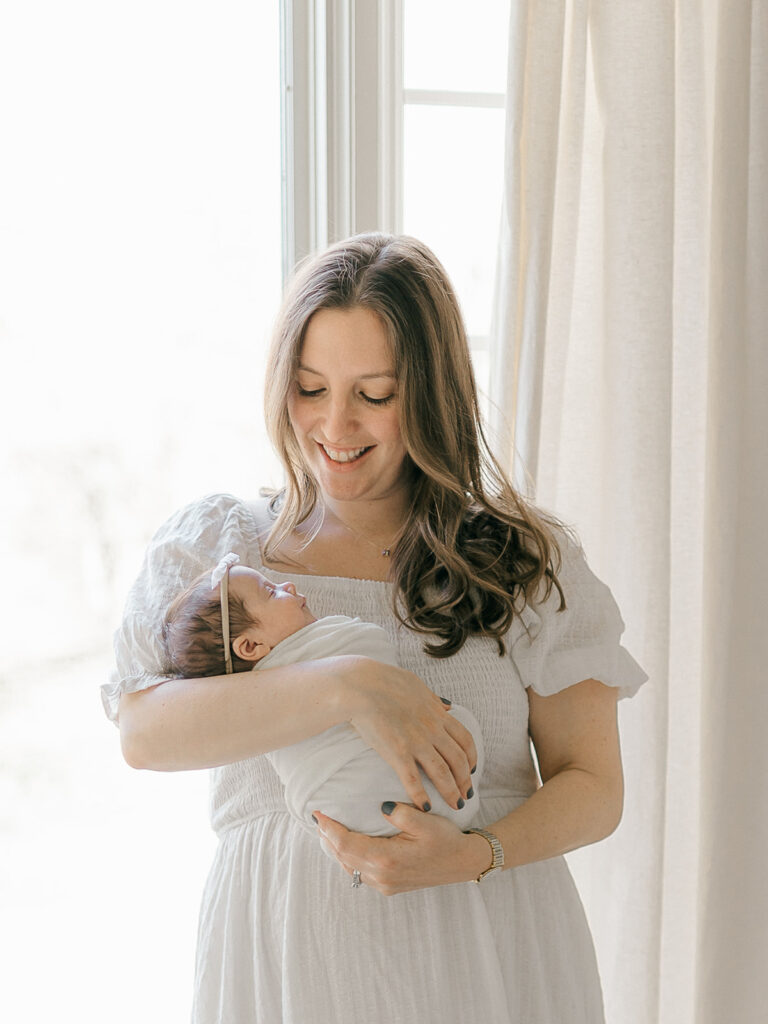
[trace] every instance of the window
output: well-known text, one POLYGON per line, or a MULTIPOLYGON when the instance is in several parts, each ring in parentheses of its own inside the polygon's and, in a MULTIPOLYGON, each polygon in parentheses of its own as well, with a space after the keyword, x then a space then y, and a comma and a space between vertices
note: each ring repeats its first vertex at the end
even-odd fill
POLYGON ((77 1005, 79 1021, 144 1019, 178 1020, 190 996, 198 899, 215 841, 205 819, 205 774, 135 773, 120 761, 117 739, 99 707, 98 688, 112 670, 111 635, 150 534, 174 508, 207 492, 225 490, 245 495, 281 479, 262 429, 261 391, 265 349, 284 274, 300 255, 360 229, 407 230, 433 246, 457 285, 481 368, 499 209, 506 3, 488 0, 466 15, 462 2, 300 0, 255 4, 249 0, 141 0, 125 5, 32 0, 8 6, 0 33, 0 345, 2 349, 0 552, 6 576, 0 599, 4 636, 0 705, 0 792, 3 807, 0 951, 15 968, 4 981, 3 1004, 13 1018, 56 1019, 62 1004, 77 1005), (141 980, 115 993, 125 964, 139 964, 141 980))
POLYGON ((286 26, 286 63, 290 88, 286 127, 295 157, 287 176, 286 206, 288 226, 285 250, 288 267, 300 256, 346 235, 365 230, 405 231, 422 239, 435 251, 455 283, 467 322, 480 388, 486 389, 495 261, 502 200, 505 95, 509 0, 487 0, 470 8, 460 0, 393 0, 387 3, 364 5, 342 0, 329 4, 298 1, 292 5, 294 22, 286 26))
POLYGON ((458 292, 470 339, 478 385, 484 393, 488 387, 490 334, 498 231, 501 213, 504 157, 504 118, 509 0, 486 0, 481 4, 468 5, 461 0, 403 0, 403 139, 402 230, 424 240, 442 260, 458 292))
POLYGON ((210 490, 253 494, 260 483, 278 482, 261 426, 263 352, 280 293, 280 102, 278 5, 240 0, 139 0, 131 5, 31 0, 5 6, 0 33, 0 237, 1 459, 3 675, 0 687, 0 792, 2 796, 1 944, 6 964, 2 999, 7 1019, 58 1020, 62 1005, 77 1007, 77 1020, 127 1022, 145 1019, 182 1020, 190 997, 197 907, 214 840, 205 819, 206 781, 204 773, 164 776, 132 772, 120 759, 117 733, 100 711, 98 687, 112 669, 111 636, 149 535, 176 507, 210 490), (126 963, 140 964, 141 984, 115 986, 126 963))

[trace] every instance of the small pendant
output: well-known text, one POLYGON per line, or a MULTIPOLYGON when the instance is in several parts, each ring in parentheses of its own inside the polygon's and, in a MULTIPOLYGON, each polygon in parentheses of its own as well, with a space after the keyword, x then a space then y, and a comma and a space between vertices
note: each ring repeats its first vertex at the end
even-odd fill
POLYGON ((384 548, 381 553, 383 557, 390 557, 390 553, 391 553, 389 548, 384 548))

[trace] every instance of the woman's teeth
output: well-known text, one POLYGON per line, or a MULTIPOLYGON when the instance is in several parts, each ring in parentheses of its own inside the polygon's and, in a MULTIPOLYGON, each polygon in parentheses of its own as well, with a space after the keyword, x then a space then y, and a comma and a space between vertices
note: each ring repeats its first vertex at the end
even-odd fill
POLYGON ((341 450, 322 445, 322 447, 328 457, 333 461, 343 463, 351 462, 358 458, 367 450, 369 446, 367 446, 352 450, 341 450))

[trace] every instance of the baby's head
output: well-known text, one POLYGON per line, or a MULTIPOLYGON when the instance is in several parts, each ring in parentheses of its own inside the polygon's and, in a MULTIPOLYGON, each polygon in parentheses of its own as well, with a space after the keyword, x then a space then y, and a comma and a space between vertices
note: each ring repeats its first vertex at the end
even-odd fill
POLYGON ((315 620, 303 596, 297 592, 293 583, 274 584, 257 570, 234 564, 235 556, 228 556, 213 573, 206 572, 173 601, 165 617, 163 634, 172 670, 187 678, 225 674, 227 670, 224 651, 225 645, 222 618, 222 600, 227 603, 232 672, 248 671, 278 643, 315 620))

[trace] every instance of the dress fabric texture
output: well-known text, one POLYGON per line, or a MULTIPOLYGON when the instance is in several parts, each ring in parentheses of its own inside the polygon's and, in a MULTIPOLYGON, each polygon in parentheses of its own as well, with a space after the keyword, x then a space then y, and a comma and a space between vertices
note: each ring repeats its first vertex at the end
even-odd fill
MULTIPOLYGON (((350 724, 341 723, 319 734, 267 754, 283 785, 283 795, 289 812, 315 835, 312 812, 318 810, 353 830, 373 836, 390 836, 400 831, 380 812, 383 801, 411 802, 394 770, 367 744, 350 724)), ((354 654, 397 666, 396 650, 380 626, 347 616, 326 616, 302 628, 276 645, 255 667, 255 671, 339 655, 354 654)), ((459 705, 452 705, 448 713, 459 719, 473 736, 477 753, 477 762, 473 785, 478 791, 459 809, 449 807, 427 776, 422 773, 422 780, 433 812, 448 818, 462 829, 469 828, 477 814, 484 767, 484 747, 479 725, 468 710, 459 705)))
MULTIPOLYGON (((211 770, 211 821, 220 841, 204 892, 200 920, 192 1024, 414 1024, 418 1022, 506 1024, 600 1024, 605 1017, 593 945, 583 909, 564 858, 558 857, 495 874, 479 885, 469 882, 387 897, 367 887, 351 888, 349 876, 322 851, 318 840, 288 813, 280 781, 266 755, 211 770)), ((423 652, 423 638, 399 626, 390 609, 390 586, 384 582, 278 573, 262 567, 259 537, 266 521, 264 503, 249 504, 227 495, 213 495, 179 511, 157 532, 127 602, 124 621, 115 641, 119 680, 101 689, 106 712, 115 721, 120 693, 141 690, 166 678, 159 632, 164 611, 175 594, 230 550, 277 582, 293 578, 316 616, 346 614, 382 625, 396 648, 401 665, 417 673, 436 693, 468 708, 480 723, 485 747, 485 770, 475 825, 487 825, 513 810, 535 791, 538 783, 529 745, 527 686, 546 696, 590 677, 620 688, 622 696, 631 696, 647 677, 620 644, 623 623, 609 589, 592 575, 578 546, 564 536, 561 580, 568 607, 558 614, 558 594, 522 610, 507 636, 507 656, 499 657, 496 643, 475 637, 450 659, 432 659, 423 652)))

